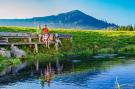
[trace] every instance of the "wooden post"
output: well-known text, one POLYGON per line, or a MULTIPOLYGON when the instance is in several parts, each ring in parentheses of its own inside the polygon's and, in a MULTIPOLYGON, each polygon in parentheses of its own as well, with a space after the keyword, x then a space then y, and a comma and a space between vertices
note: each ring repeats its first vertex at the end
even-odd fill
POLYGON ((6 38, 6 42, 9 42, 8 37, 6 38))
POLYGON ((31 37, 28 38, 29 42, 29 43, 33 42, 31 41, 31 37))
POLYGON ((11 44, 11 47, 15 46, 13 45, 15 44, 11 44))
POLYGON ((41 34, 39 34, 38 37, 39 42, 41 42, 41 34))
POLYGON ((38 44, 35 44, 35 52, 38 53, 38 44))
POLYGON ((71 36, 70 41, 72 44, 72 40, 73 40, 71 36))

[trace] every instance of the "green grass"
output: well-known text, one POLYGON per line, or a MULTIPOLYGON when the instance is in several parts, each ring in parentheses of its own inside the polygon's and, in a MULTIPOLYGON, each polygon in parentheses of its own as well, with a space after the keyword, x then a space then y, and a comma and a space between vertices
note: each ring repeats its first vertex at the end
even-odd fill
MULTIPOLYGON (((68 54, 71 55, 73 54, 77 55, 86 54, 86 55, 90 53, 90 54, 99 52, 100 53, 108 53, 108 52, 112 53, 116 51, 120 52, 124 52, 127 48, 129 52, 130 51, 134 52, 135 50, 135 31, 118 31, 96 30, 86 30, 68 29, 51 29, 50 27, 50 33, 57 33, 68 34, 72 34, 73 36, 73 42, 71 43, 67 40, 62 39, 62 42, 64 46, 60 48, 60 49, 57 55, 60 53, 62 53, 64 55, 68 54)), ((36 32, 36 30, 35 28, 17 27, 0 27, 0 31, 9 32, 28 32, 33 33, 31 32, 36 32)), ((47 54, 51 54, 49 55, 56 53, 56 52, 53 46, 52 47, 50 50, 44 47, 45 46, 40 46, 42 47, 39 47, 41 53, 47 54)), ((29 51, 29 49, 27 50, 27 47, 22 47, 26 50, 29 51)))
MULTIPOLYGON (((88 57, 98 53, 120 53, 118 54, 127 53, 135 53, 135 31, 122 31, 96 30, 86 30, 68 29, 57 29, 51 28, 49 29, 50 33, 57 33, 68 34, 72 34, 73 36, 73 41, 71 44, 69 40, 61 39, 63 44, 63 47, 60 47, 58 53, 52 45, 51 48, 52 49, 48 49, 44 46, 39 46, 39 52, 38 54, 32 53, 34 51, 27 46, 19 47, 27 51, 28 57, 27 55, 27 59, 30 61, 33 61, 33 59, 38 59, 42 61, 55 60, 58 58, 63 59, 64 57, 81 56, 88 57)), ((16 27, 0 27, 0 32, 29 32, 31 33, 36 32, 36 28, 17 27, 16 27)))
POLYGON ((0 71, 1 71, 5 68, 6 68, 10 66, 15 67, 16 65, 21 64, 21 62, 19 58, 9 58, 1 57, 0 55, 0 71))
POLYGON ((1 26, 0 28, 0 32, 33 32, 34 28, 21 27, 8 26, 1 26))

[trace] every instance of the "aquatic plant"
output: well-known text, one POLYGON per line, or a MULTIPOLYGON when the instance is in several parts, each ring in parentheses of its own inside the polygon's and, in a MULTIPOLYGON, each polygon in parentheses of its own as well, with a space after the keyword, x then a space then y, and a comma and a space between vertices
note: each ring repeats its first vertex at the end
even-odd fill
POLYGON ((116 89, 120 89, 120 85, 116 76, 115 87, 116 89))

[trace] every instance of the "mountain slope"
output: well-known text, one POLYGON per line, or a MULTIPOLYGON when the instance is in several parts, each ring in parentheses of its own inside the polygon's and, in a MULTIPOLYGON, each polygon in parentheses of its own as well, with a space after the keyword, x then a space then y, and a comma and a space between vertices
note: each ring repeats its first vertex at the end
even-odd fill
POLYGON ((2 25, 7 25, 22 26, 34 26, 38 24, 45 24, 49 25, 49 27, 65 28, 73 28, 88 29, 101 29, 111 27, 118 27, 114 24, 111 24, 101 20, 99 20, 82 12, 78 10, 73 10, 75 11, 71 11, 69 12, 56 15, 41 17, 36 17, 29 19, 20 19, 4 20, 0 20, 0 26, 3 22, 4 24, 2 25))

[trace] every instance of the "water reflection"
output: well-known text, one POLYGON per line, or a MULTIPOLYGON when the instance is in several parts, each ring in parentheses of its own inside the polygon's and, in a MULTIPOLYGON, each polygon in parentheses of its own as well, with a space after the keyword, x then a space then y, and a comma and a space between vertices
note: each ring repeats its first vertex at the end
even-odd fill
POLYGON ((39 78, 40 84, 41 84, 41 88, 44 89, 45 84, 49 85, 47 86, 50 87, 51 80, 53 79, 56 74, 61 74, 63 69, 63 63, 61 66, 58 59, 56 62, 56 69, 52 67, 51 63, 47 64, 46 68, 45 68, 43 72, 41 69, 41 74, 39 78))
POLYGON ((43 89, 44 87, 45 81, 48 85, 49 87, 50 85, 50 83, 52 79, 54 76, 55 72, 53 68, 52 69, 50 62, 44 70, 44 72, 41 71, 41 75, 39 79, 40 83, 43 89))
MULTIPOLYGON (((50 88, 50 84, 52 80, 52 79, 56 81, 62 81, 64 83, 70 84, 72 83, 79 86, 84 87, 88 84, 86 82, 89 78, 89 80, 93 80, 97 78, 98 75, 103 75, 102 73, 108 70, 109 69, 110 69, 114 66, 123 64, 122 65, 126 64, 127 63, 123 61, 125 60, 110 59, 112 60, 108 59, 110 60, 80 60, 82 61, 78 60, 73 61, 75 60, 73 60, 64 62, 64 66, 62 62, 61 66, 58 59, 56 62, 56 66, 55 67, 57 68, 52 68, 50 62, 46 67, 44 73, 45 74, 41 74, 41 78, 43 78, 43 79, 39 81, 41 81, 41 85, 43 89, 45 84, 49 86, 50 88), (63 67, 64 69, 64 74, 62 74, 53 79, 54 75, 62 73, 63 67), (65 75, 65 72, 70 73, 72 74, 68 74, 68 76, 65 75)), ((115 79, 114 82, 110 85, 114 86, 115 79)))
POLYGON ((116 59, 109 59, 103 60, 99 59, 95 60, 89 59, 77 60, 79 59, 73 60, 61 61, 57 60, 56 62, 52 62, 42 65, 39 64, 39 72, 37 73, 36 71, 36 74, 38 74, 40 75, 35 75, 36 67, 31 68, 32 73, 33 71, 33 76, 30 76, 31 73, 27 73, 27 75, 18 75, 12 76, 8 78, 10 80, 8 80, 3 77, 4 78, 0 78, 0 89, 18 89, 20 86, 21 88, 20 89, 30 89, 28 88, 37 89, 114 89, 116 78, 116 76, 118 76, 118 80, 121 88, 124 89, 135 89, 135 87, 132 85, 135 84, 135 70, 134 72, 135 67, 135 63, 134 58, 122 59, 114 58, 116 59), (124 88, 126 87, 133 87, 131 88, 124 88), (21 86, 25 86, 25 87, 21 87, 21 86), (5 80, 6 82, 3 81, 5 80))

